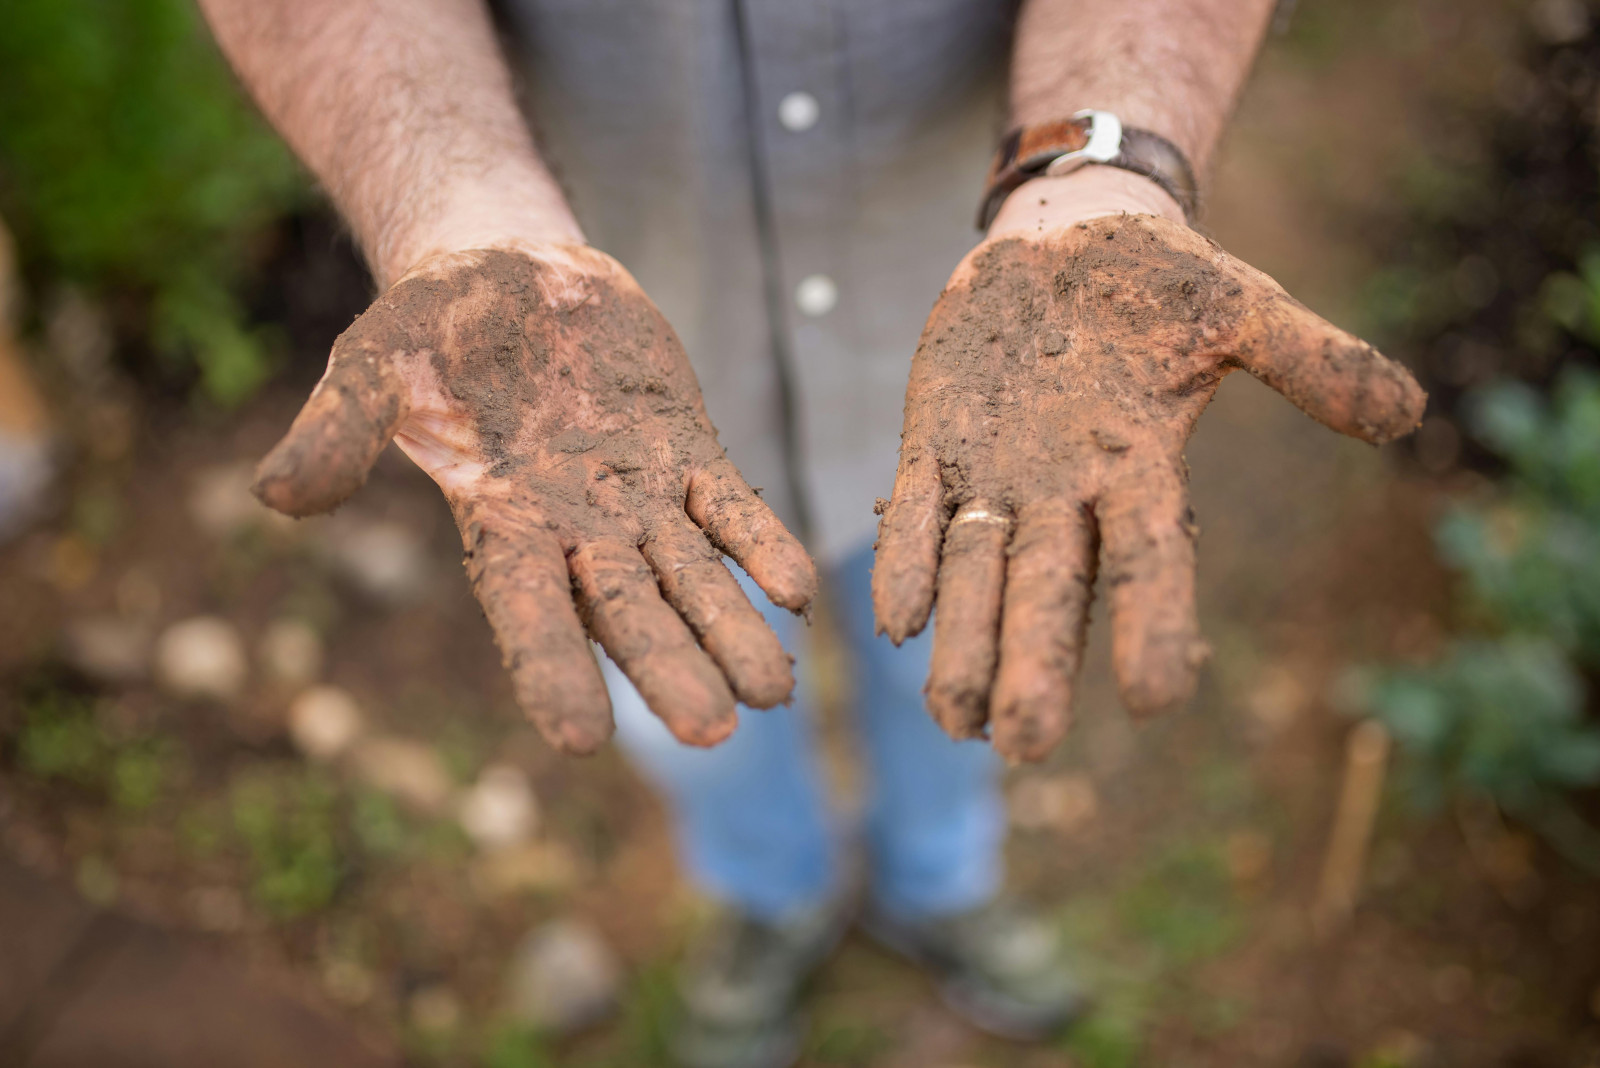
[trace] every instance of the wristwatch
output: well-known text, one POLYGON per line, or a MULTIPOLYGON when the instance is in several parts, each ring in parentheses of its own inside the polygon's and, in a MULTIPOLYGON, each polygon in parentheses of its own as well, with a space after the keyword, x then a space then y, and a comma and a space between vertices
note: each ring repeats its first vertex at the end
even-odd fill
POLYGON ((1192 225, 1198 212, 1198 189, 1192 166, 1174 143, 1150 131, 1124 126, 1115 113, 1090 109, 1077 112, 1070 119, 1015 128, 1004 139, 989 172, 977 224, 979 229, 987 229, 1008 194, 1033 177, 1063 175, 1091 163, 1118 167, 1150 178, 1177 201, 1192 225))

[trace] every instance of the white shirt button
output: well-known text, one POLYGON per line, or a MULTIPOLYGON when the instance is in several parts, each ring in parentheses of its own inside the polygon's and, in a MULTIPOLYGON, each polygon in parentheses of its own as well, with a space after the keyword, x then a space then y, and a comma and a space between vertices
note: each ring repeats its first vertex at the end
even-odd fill
POLYGON ((790 132, 801 132, 812 128, 817 122, 820 116, 820 104, 814 96, 801 90, 787 94, 778 104, 778 118, 781 125, 790 132))
POLYGON ((813 274, 802 279, 796 287, 794 299, 797 307, 804 314, 810 317, 821 317, 830 312, 836 305, 838 298, 838 290, 834 281, 828 276, 821 274, 813 274))

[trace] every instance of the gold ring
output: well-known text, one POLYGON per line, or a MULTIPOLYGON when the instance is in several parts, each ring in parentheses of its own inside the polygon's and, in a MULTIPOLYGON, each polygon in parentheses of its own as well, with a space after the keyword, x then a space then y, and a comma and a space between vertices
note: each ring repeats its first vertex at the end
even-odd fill
POLYGON ((951 520, 950 526, 973 522, 989 523, 1003 525, 1009 525, 1009 520, 984 508, 978 507, 969 507, 964 509, 951 520))

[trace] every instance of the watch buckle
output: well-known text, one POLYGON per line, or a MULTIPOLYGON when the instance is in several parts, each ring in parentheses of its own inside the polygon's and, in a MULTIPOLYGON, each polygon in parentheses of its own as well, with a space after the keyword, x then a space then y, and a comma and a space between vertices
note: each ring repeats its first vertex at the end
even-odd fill
POLYGON ((1122 125, 1118 116, 1112 112, 1090 109, 1085 109, 1072 115, 1073 120, 1089 119, 1088 139, 1082 149, 1062 154, 1051 161, 1044 169, 1044 174, 1050 176, 1064 175, 1090 163, 1109 163, 1121 154, 1122 125))

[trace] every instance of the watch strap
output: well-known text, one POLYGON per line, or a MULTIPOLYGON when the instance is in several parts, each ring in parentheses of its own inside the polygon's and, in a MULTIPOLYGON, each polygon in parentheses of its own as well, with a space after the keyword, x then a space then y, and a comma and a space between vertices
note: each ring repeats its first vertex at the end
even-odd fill
POLYGON ((1198 187, 1192 167, 1180 149, 1167 139, 1147 130, 1123 126, 1113 114, 1100 111, 1082 111, 1069 118, 1012 129, 1003 140, 990 169, 978 218, 978 229, 987 229, 1006 197, 1026 181, 1047 174, 1062 174, 1091 163, 1114 166, 1148 177, 1177 201, 1191 225, 1198 214, 1198 187))

